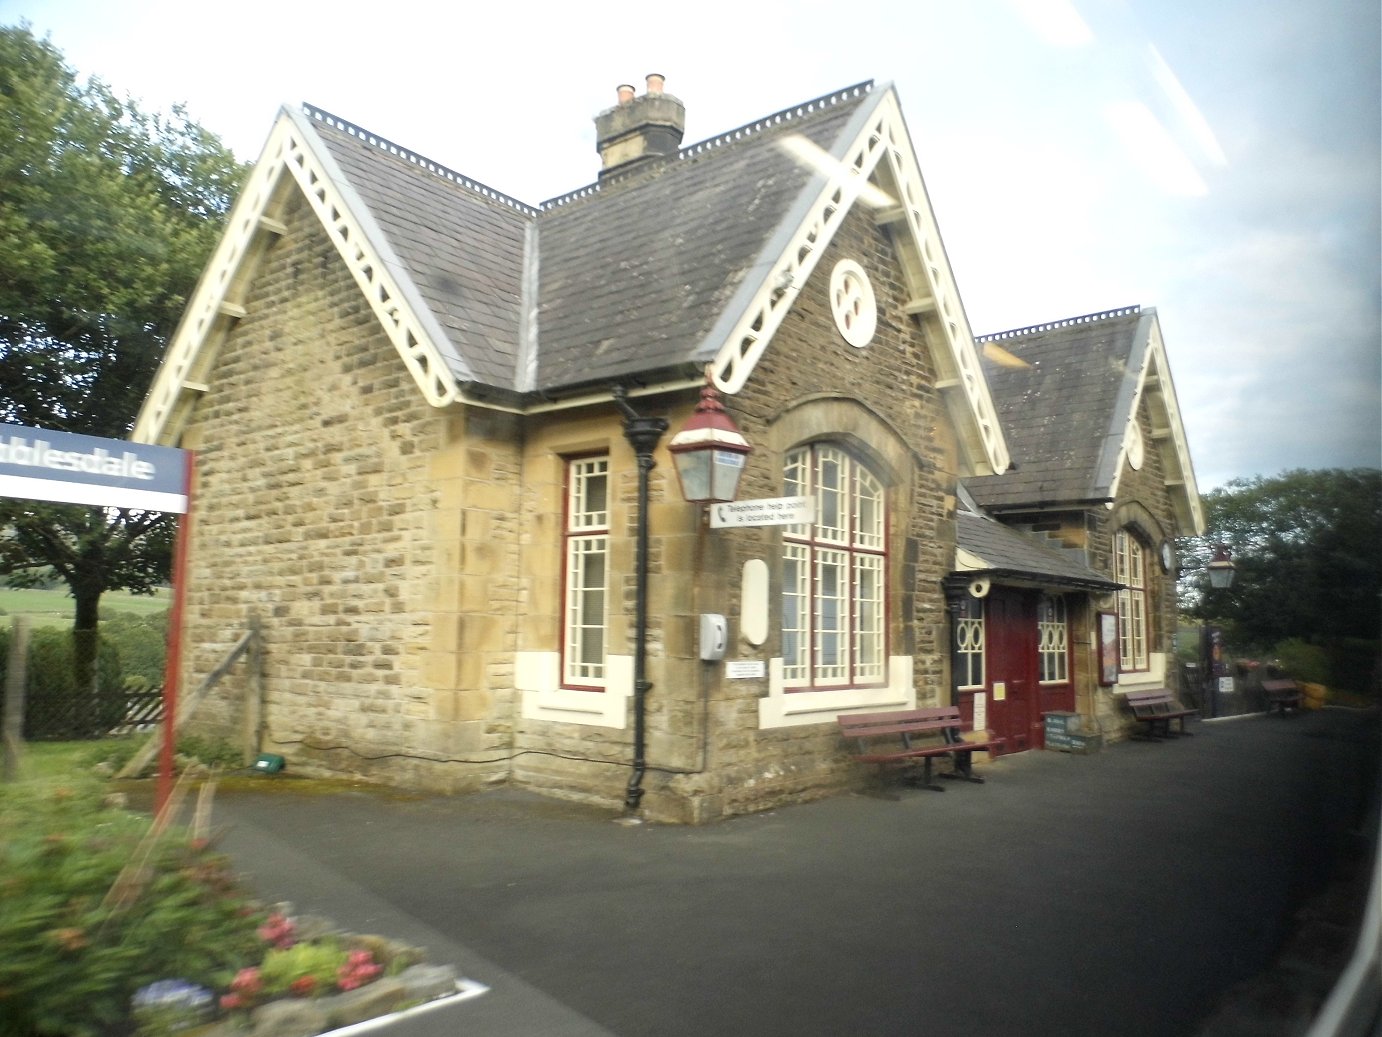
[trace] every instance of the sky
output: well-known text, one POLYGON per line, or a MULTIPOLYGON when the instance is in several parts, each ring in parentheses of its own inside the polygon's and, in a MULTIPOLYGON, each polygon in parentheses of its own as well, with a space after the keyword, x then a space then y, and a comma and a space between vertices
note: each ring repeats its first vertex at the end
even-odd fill
POLYGON ((257 158, 280 107, 310 103, 521 201, 536 204, 591 183, 598 175, 593 118, 616 101, 616 86, 658 72, 686 107, 686 145, 863 80, 895 85, 971 326, 979 335, 1134 305, 1157 308, 1200 491, 1297 468, 1382 467, 1382 20, 1376 0, 796 0, 608 5, 512 0, 484 5, 416 0, 203 4, 174 0, 0 0, 0 25, 28 24, 62 51, 70 67, 157 112, 178 104, 246 161, 257 158))

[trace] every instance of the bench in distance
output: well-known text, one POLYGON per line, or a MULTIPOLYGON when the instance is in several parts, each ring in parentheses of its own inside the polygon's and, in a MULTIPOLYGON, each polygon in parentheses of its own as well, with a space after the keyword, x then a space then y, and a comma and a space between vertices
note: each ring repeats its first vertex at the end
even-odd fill
POLYGON ((1179 703, 1170 689, 1161 688, 1142 691, 1133 691, 1125 694, 1125 701, 1134 718, 1145 725, 1145 737, 1155 740, 1172 737, 1177 734, 1187 736, 1192 733, 1185 729, 1185 718, 1198 715, 1198 710, 1187 708, 1179 703), (1170 725, 1173 720, 1179 722, 1179 730, 1173 732, 1170 725))
POLYGON ((1302 705, 1303 692, 1295 680, 1288 678, 1263 680, 1261 686, 1267 698, 1267 712, 1277 711, 1284 717, 1288 710, 1300 711, 1302 705))

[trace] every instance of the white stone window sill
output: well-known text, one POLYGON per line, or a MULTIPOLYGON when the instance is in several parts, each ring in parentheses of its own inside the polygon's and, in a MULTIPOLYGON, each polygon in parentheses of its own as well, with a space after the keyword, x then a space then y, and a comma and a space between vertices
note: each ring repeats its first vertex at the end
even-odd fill
POLYGON ((522 716, 527 719, 623 729, 627 723, 628 706, 633 690, 633 658, 629 656, 607 656, 606 661, 606 687, 602 690, 577 690, 560 687, 560 654, 556 652, 518 652, 516 660, 516 686, 522 697, 522 716))
POLYGON ((780 657, 769 660, 769 695, 759 700, 759 729, 768 729, 831 722, 841 713, 869 710, 907 709, 916 707, 916 694, 913 682, 912 656, 889 657, 887 684, 879 687, 834 689, 821 691, 796 690, 785 687, 782 679, 783 661, 780 657))

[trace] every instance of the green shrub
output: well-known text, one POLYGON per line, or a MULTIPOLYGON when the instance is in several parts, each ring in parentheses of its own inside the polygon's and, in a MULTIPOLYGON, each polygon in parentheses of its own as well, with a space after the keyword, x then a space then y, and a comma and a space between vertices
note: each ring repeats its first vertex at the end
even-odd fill
MULTIPOLYGON (((107 773, 117 773, 147 744, 150 734, 142 733, 101 739, 92 743, 90 749, 81 755, 79 763, 82 768, 89 770, 103 764, 107 765, 107 773)), ((226 741, 187 734, 177 736, 175 750, 177 756, 194 759, 209 767, 218 764, 226 771, 239 770, 245 766, 243 751, 226 741)), ((159 760, 155 757, 137 777, 152 774, 157 770, 159 760)))
POLYGON ((286 949, 271 949, 266 954, 259 972, 266 993, 275 996, 298 991, 326 994, 335 989, 339 970, 347 963, 348 953, 336 940, 324 939, 318 942, 300 943, 286 949), (301 987, 294 986, 309 978, 311 982, 301 987))
POLYGON ((89 770, 103 763, 109 765, 109 773, 116 773, 143 747, 149 736, 145 734, 136 734, 101 739, 91 743, 88 751, 83 754, 80 761, 82 766, 89 770))
POLYGON ((151 826, 150 819, 103 806, 100 784, 83 780, 56 791, 49 785, 0 786, 0 949, 0 1036, 5 1037, 94 1037, 126 1028, 132 994, 150 982, 175 977, 212 988, 224 985, 233 970, 259 952, 258 919, 223 859, 172 828, 153 847, 139 881, 111 894, 151 826))
POLYGON ((101 635, 115 646, 120 660, 122 676, 126 686, 138 691, 161 686, 164 680, 168 623, 168 610, 149 613, 101 610, 101 635))
MULTIPOLYGON (((29 631, 25 687, 25 737, 33 739, 61 739, 98 737, 120 723, 126 711, 120 660, 115 646, 103 636, 100 640, 97 657, 95 701, 79 695, 74 685, 72 634, 70 630, 44 627, 29 631)), ((0 673, 7 672, 10 635, 9 630, 0 630, 0 673)))
POLYGON ((1298 638, 1293 638, 1282 642, 1276 646, 1273 653, 1278 667, 1288 676, 1302 682, 1325 684, 1327 680, 1328 658, 1324 649, 1298 638))
POLYGON ((1330 688, 1345 690, 1364 697, 1375 698, 1379 692, 1378 682, 1382 677, 1382 646, 1378 641, 1353 638, 1340 638, 1328 642, 1325 647, 1328 657, 1328 670, 1326 682, 1330 688))
POLYGON ((176 742, 176 750, 178 754, 195 758, 208 766, 219 764, 224 770, 235 770, 244 766, 244 754, 241 749, 230 743, 223 740, 188 734, 178 735, 176 742))

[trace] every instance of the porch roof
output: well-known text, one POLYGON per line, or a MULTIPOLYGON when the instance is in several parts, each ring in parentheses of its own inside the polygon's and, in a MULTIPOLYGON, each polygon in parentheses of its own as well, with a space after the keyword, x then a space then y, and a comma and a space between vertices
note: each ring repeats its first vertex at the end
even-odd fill
POLYGON ((1005 581, 1016 581, 1024 584, 1095 591, 1116 591, 1121 585, 1089 567, 1085 562, 1081 551, 1053 546, 1037 534, 1016 530, 988 517, 961 510, 957 515, 957 571, 967 576, 986 575, 1005 581))

